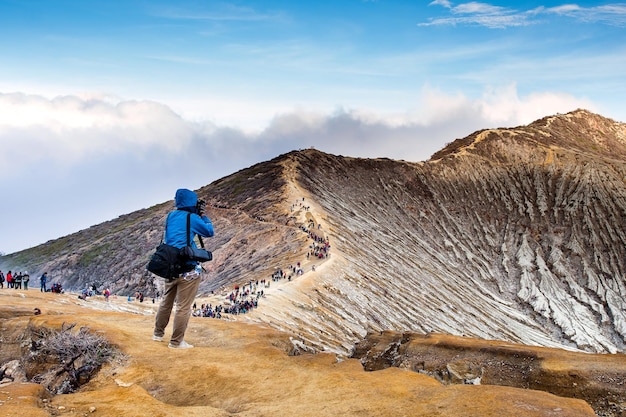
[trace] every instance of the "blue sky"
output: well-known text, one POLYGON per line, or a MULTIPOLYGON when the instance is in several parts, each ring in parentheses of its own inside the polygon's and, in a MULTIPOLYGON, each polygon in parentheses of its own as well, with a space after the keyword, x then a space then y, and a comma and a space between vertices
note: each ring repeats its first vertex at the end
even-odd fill
POLYGON ((385 157, 422 162, 449 142, 483 128, 518 126, 551 114, 585 108, 622 122, 626 121, 626 3, 609 2, 503 1, 485 2, 353 0, 319 1, 98 1, 55 1, 0 0, 0 190, 3 200, 0 222, 0 251, 8 253, 39 244, 132 211, 171 199, 178 186, 194 189, 253 164, 295 149, 314 147, 330 153, 361 157, 385 157))

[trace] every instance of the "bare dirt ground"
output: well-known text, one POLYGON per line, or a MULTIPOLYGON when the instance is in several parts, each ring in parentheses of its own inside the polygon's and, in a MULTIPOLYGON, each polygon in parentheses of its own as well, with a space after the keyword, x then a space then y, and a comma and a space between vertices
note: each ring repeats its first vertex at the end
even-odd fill
POLYGON ((343 359, 329 353, 289 356, 295 350, 289 335, 263 325, 192 317, 186 339, 197 347, 189 350, 168 350, 166 342, 151 341, 154 318, 151 305, 114 297, 108 304, 101 297, 90 297, 84 302, 72 294, 41 293, 37 290, 21 291, 0 289, 0 313, 2 332, 1 363, 29 349, 29 341, 24 337, 26 328, 60 328, 63 323, 76 323, 102 335, 124 353, 128 359, 107 365, 76 393, 52 396, 36 384, 15 382, 0 386, 0 415, 21 417, 59 415, 68 416, 279 416, 564 416, 594 416, 593 410, 584 401, 559 397, 538 391, 493 386, 441 385, 436 379, 407 370, 391 368, 376 372, 366 372, 357 359, 343 359), (41 309, 42 315, 32 315, 35 307, 41 309))

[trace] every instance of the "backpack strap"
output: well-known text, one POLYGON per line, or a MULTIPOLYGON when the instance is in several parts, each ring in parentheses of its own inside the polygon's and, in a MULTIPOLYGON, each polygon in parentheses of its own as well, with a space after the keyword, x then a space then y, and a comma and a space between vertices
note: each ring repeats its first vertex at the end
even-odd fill
POLYGON ((190 217, 191 213, 189 212, 187 213, 186 232, 186 245, 189 246, 191 245, 190 236, 190 217))
MULTIPOLYGON (((187 217, 187 225, 186 229, 187 235, 187 246, 190 246, 191 244, 190 233, 190 218, 191 214, 192 213, 188 212, 187 217)), ((201 247, 204 248, 204 244, 201 236, 198 235, 198 237, 201 247)))

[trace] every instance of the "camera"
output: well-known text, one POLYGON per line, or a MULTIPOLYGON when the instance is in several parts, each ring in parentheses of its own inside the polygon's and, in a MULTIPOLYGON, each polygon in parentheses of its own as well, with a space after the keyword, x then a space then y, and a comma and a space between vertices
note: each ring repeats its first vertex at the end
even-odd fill
POLYGON ((198 199, 197 203, 196 204, 196 213, 200 215, 202 215, 204 212, 205 214, 206 205, 206 201, 202 199, 198 199))

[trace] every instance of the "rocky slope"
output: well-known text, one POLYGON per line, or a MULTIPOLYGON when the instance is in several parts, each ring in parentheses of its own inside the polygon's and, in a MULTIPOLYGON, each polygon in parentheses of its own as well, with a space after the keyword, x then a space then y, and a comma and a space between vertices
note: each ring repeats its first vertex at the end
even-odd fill
POLYGON ((623 416, 626 412, 626 385, 626 361, 623 355, 599 355, 520 345, 497 341, 477 341, 473 339, 430 333, 426 335, 385 331, 380 333, 371 333, 361 342, 357 344, 353 356, 360 359, 365 369, 369 371, 377 371, 393 367, 410 370, 431 376, 445 385, 461 384, 517 387, 532 390, 544 391, 563 397, 584 399, 590 404, 598 416, 623 416))
POLYGON ((527 127, 483 131, 456 142, 423 163, 343 158, 311 151, 291 155, 297 166, 298 180, 309 199, 319 204, 318 216, 333 245, 333 262, 297 290, 281 298, 280 308, 270 313, 271 305, 260 314, 266 321, 294 324, 284 327, 306 333, 312 341, 321 339, 331 348, 336 335, 346 335, 345 349, 368 329, 412 330, 426 333, 432 331, 545 346, 557 346, 600 352, 624 351, 625 324, 624 281, 626 274, 626 126, 580 110, 570 114, 543 119, 527 127))
MULTIPOLYGON (((208 200, 217 235, 206 243, 215 251, 201 289, 212 303, 222 302, 234 285, 269 278, 273 272, 301 262, 304 274, 268 287, 258 309, 237 319, 264 323, 298 335, 311 348, 347 354, 368 331, 389 330, 442 333, 596 352, 622 352, 626 335, 626 220, 626 125, 582 110, 545 118, 526 126, 481 131, 456 141, 423 163, 378 159, 362 159, 330 155, 312 149, 289 153, 226 177, 199 190, 199 194, 208 200), (330 258, 314 260, 305 256, 313 243, 310 232, 331 242, 330 258)), ((161 237, 163 217, 173 205, 169 201, 31 249, 0 258, 1 269, 48 270, 68 288, 79 289, 92 283, 120 294, 157 291, 161 282, 145 272, 146 261, 161 237)))

